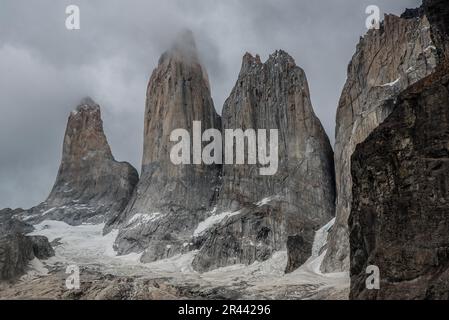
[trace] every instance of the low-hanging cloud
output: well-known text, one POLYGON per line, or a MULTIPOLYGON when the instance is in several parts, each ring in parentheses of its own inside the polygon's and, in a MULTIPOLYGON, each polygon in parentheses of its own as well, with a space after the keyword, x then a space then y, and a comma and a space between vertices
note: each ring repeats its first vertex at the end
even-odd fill
POLYGON ((128 161, 140 169, 142 146, 144 105, 148 79, 159 58, 180 30, 189 29, 194 32, 202 60, 208 71, 216 108, 219 113, 237 78, 244 52, 259 53, 264 60, 277 49, 283 49, 291 54, 307 74, 315 111, 333 142, 337 102, 346 77, 346 69, 359 37, 365 32, 365 8, 370 4, 378 5, 383 12, 400 14, 406 7, 417 7, 420 0, 339 0, 318 0, 314 1, 286 0, 173 0, 165 1, 131 0, 76 0, 66 1, 42 0, 38 1, 2 0, 0 10, 0 207, 30 207, 45 199, 53 184, 59 165, 63 137, 68 114, 83 96, 91 96, 101 105, 106 134, 117 160, 128 161), (66 7, 72 4, 79 6, 81 13, 81 30, 68 31, 65 27, 66 7))

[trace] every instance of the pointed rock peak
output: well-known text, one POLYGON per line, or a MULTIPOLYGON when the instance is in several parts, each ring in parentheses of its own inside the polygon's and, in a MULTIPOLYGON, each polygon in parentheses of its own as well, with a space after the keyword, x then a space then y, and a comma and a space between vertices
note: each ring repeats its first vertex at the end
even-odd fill
POLYGON ((286 52, 282 50, 277 50, 272 54, 271 54, 266 62, 262 63, 259 55, 254 56, 248 52, 244 55, 242 64, 241 73, 242 74, 248 73, 252 70, 261 68, 281 65, 285 66, 288 68, 293 67, 297 67, 294 58, 286 52))
POLYGON ((286 52, 282 50, 277 50, 272 54, 271 54, 267 62, 272 61, 278 62, 285 61, 290 62, 288 63, 296 64, 294 58, 286 52))
POLYGON ((99 107, 97 103, 90 97, 84 97, 80 102, 78 106, 78 108, 83 107, 99 107))
POLYGON ((196 45, 195 38, 193 32, 190 30, 182 30, 177 36, 173 44, 172 50, 179 51, 184 51, 188 53, 196 53, 197 50, 196 45))
POLYGON ((246 52, 243 58, 244 63, 245 62, 261 64, 261 60, 259 55, 257 53, 254 57, 251 53, 247 52, 246 52))
POLYGON ((82 99, 81 100, 75 109, 75 110, 72 111, 71 115, 78 115, 78 114, 86 112, 91 113, 91 112, 100 113, 100 107, 93 99, 89 97, 86 97, 82 99))
POLYGON ((274 53, 269 56, 269 58, 265 64, 271 67, 275 67, 282 66, 281 70, 288 70, 291 68, 297 68, 301 70, 303 73, 303 70, 297 66, 295 61, 293 57, 286 52, 282 50, 276 50, 274 53))
POLYGON ((84 98, 70 115, 68 120, 63 143, 62 159, 54 186, 47 200, 39 205, 27 211, 34 223, 38 223, 46 219, 64 221, 72 225, 79 225, 83 223, 101 223, 110 219, 114 220, 124 208, 130 198, 138 179, 138 173, 131 165, 115 161, 103 129, 103 124, 100 112, 100 106, 90 98, 84 98))
POLYGON ((197 48, 193 32, 190 30, 184 30, 178 34, 174 40, 172 45, 170 49, 165 52, 161 57, 159 64, 161 64, 169 60, 173 59, 187 63, 199 63, 199 60, 197 48))
POLYGON ((103 124, 101 116, 100 106, 89 97, 83 98, 74 111, 71 112, 67 125, 64 142, 63 155, 73 157, 76 159, 81 159, 87 155, 100 154, 108 158, 112 158, 112 153, 103 130, 103 124))
POLYGON ((245 72, 249 71, 254 67, 263 65, 262 64, 262 63, 259 55, 254 56, 250 53, 248 52, 247 51, 243 57, 242 63, 241 72, 245 72))

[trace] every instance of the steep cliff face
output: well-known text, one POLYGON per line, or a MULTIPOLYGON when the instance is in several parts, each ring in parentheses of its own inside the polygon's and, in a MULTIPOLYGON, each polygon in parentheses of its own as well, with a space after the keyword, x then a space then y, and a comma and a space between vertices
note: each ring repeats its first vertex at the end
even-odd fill
MULTIPOLYGON (((223 184, 218 203, 212 217, 202 223, 196 231, 197 240, 204 243, 192 264, 199 272, 238 263, 249 264, 257 260, 262 261, 268 259, 274 251, 286 249, 288 238, 301 238, 301 250, 294 250, 290 252, 292 256, 287 271, 292 271, 310 257, 314 232, 331 219, 334 209, 334 183, 333 154, 328 138, 313 111, 305 73, 288 54, 282 51, 277 51, 263 64, 258 56, 245 55, 237 82, 224 106, 222 118, 224 132, 228 129, 267 129, 267 143, 258 140, 253 150, 260 150, 262 143, 269 147, 270 129, 278 129, 278 166, 273 175, 261 175, 260 169, 261 165, 224 165, 223 174, 223 184)), ((246 144, 245 153, 252 144, 246 144)))
POLYGON ((443 0, 423 0, 423 9, 429 20, 431 24, 432 36, 433 39, 439 52, 440 61, 449 58, 449 13, 447 1, 443 0))
POLYGON ((357 144, 363 142, 367 137, 391 112, 391 105, 383 102, 389 99, 394 99, 399 93, 410 85, 430 74, 435 68, 438 56, 438 51, 432 39, 432 34, 429 22, 421 9, 408 11, 402 16, 387 15, 379 30, 371 30, 361 39, 356 51, 348 67, 348 78, 343 90, 337 112, 335 158, 337 198, 336 209, 336 222, 329 236, 327 253, 322 265, 322 271, 326 272, 343 271, 349 269, 349 248, 348 219, 351 208, 352 197, 351 158, 357 144))
POLYGON ((423 6, 432 24, 432 31, 439 54, 440 63, 434 73, 406 89, 399 97, 397 102, 389 101, 394 111, 369 137, 366 141, 358 146, 352 157, 352 173, 354 181, 352 210, 349 221, 351 258, 351 291, 350 295, 352 299, 449 299, 449 237, 447 232, 449 225, 449 81, 449 70, 447 46, 449 42, 449 8, 446 2, 437 0, 426 0, 423 6), (377 265, 380 270, 380 290, 367 290, 365 283, 367 277, 365 270, 368 265, 377 265))
POLYGON ((69 116, 67 127, 64 139, 62 158, 56 181, 50 194, 46 201, 22 214, 22 218, 28 222, 37 222, 47 219, 64 221, 70 224, 77 225, 83 223, 100 223, 119 214, 127 204, 135 186, 138 180, 138 173, 132 166, 127 163, 116 162, 113 157, 104 132, 101 118, 100 107, 90 99, 86 97, 69 116))
POLYGON ((358 146, 352 158, 352 172, 354 184, 353 205, 349 221, 351 252, 351 299, 448 299, 449 285, 449 185, 449 72, 447 66, 408 89, 401 95, 391 116, 363 143, 358 146), (377 265, 380 270, 380 290, 367 290, 365 285, 366 275, 365 270, 368 265, 377 265))
MULTIPOLYGON (((200 64, 192 34, 188 32, 179 37, 173 47, 160 58, 159 64, 152 74, 148 87, 145 117, 144 150, 141 179, 127 209, 120 218, 109 223, 109 227, 120 226, 120 231, 115 245, 119 253, 140 252, 145 251, 141 260, 147 262, 168 257, 192 249, 191 238, 199 222, 206 219, 214 203, 218 189, 220 174, 220 167, 216 165, 194 164, 173 164, 170 158, 171 148, 176 144, 170 141, 170 135, 176 129, 186 129, 193 140, 193 121, 201 121, 201 132, 208 129, 221 127, 220 119, 215 110, 211 96, 206 72, 200 64)), ((192 155, 189 159, 193 162, 192 155)), ((192 141, 188 144, 192 147, 192 141)))

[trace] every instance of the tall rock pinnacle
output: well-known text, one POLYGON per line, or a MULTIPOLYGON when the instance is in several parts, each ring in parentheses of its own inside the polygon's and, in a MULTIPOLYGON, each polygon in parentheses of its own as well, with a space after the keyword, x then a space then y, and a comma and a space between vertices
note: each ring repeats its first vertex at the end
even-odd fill
POLYGON ((278 129, 278 171, 273 175, 260 175, 257 165, 224 165, 223 174, 223 184, 214 218, 220 222, 205 230, 199 229, 198 236, 206 241, 192 263, 199 272, 238 263, 248 264, 269 259, 274 252, 287 249, 287 243, 292 244, 287 271, 291 271, 300 266, 311 254, 314 231, 331 220, 334 210, 334 200, 335 196, 334 181, 333 153, 327 136, 311 105, 309 89, 304 71, 297 66, 293 58, 283 51, 276 51, 265 63, 261 62, 259 56, 254 57, 248 53, 243 57, 242 67, 237 81, 223 108, 223 130, 230 129, 274 129, 278 129))
POLYGON ((426 16, 422 14, 422 10, 409 10, 402 16, 387 15, 379 30, 371 30, 361 39, 356 51, 348 67, 348 78, 341 96, 337 112, 335 152, 336 184, 337 189, 336 222, 329 235, 328 248, 322 267, 323 272, 345 271, 349 270, 349 247, 348 218, 351 210, 352 196, 351 157, 357 145, 365 140, 370 133, 391 114, 390 104, 384 104, 386 100, 395 99, 402 90, 430 74, 435 68, 438 57, 437 49, 433 43, 430 25, 426 16))
POLYGON ((191 32, 185 32, 177 38, 173 47, 161 56, 158 67, 154 70, 148 86, 145 116, 144 147, 141 178, 133 198, 122 216, 116 221, 110 221, 108 228, 120 225, 120 232, 115 244, 119 253, 138 252, 145 250, 142 261, 151 261, 171 256, 191 249, 190 240, 198 223, 207 217, 216 195, 220 168, 216 166, 199 165, 176 165, 171 162, 170 151, 174 143, 169 141, 171 133, 176 129, 185 129, 193 136, 193 121, 201 121, 202 131, 212 128, 221 129, 220 119, 214 108, 207 75, 199 60, 194 39, 191 32))
POLYGON ((103 130, 100 108, 91 98, 85 98, 69 116, 63 146, 62 160, 54 186, 49 196, 45 202, 30 210, 27 217, 33 220, 37 219, 41 220, 45 219, 62 220, 71 224, 79 224, 87 222, 94 223, 99 223, 119 214, 127 204, 135 186, 138 180, 138 173, 130 164, 115 161, 103 130))

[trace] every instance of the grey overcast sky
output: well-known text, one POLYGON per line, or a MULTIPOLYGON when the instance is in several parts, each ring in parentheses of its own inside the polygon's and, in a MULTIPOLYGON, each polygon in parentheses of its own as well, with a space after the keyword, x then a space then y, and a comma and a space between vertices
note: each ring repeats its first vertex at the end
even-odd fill
POLYGON ((36 1, 14 0, 0 0, 0 208, 11 207, 28 208, 44 200, 52 187, 60 162, 63 138, 68 114, 83 96, 90 96, 101 105, 106 134, 116 159, 130 162, 140 170, 142 146, 144 106, 147 82, 161 54, 180 30, 188 28, 194 32, 203 62, 209 74, 215 106, 219 113, 237 78, 243 54, 247 52, 260 54, 263 60, 278 48, 290 53, 307 74, 315 112, 321 120, 332 142, 334 138, 335 114, 339 97, 346 78, 346 69, 360 36, 366 32, 365 21, 367 17, 365 10, 368 5, 378 5, 383 13, 400 14, 406 8, 418 7, 420 0, 163 0, 158 1, 148 0, 40 0, 36 1), (81 30, 69 31, 65 28, 66 7, 72 4, 78 5, 81 12, 81 30))

